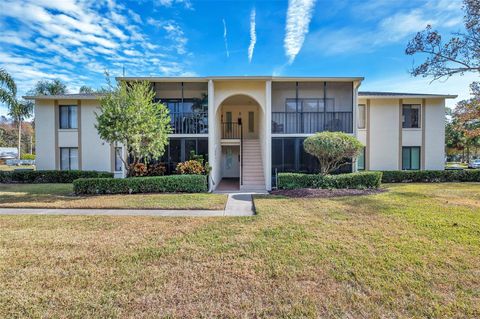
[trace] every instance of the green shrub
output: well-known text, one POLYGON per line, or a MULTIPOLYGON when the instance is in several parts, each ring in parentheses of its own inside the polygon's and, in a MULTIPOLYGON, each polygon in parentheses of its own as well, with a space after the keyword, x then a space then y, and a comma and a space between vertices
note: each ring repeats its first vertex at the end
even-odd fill
POLYGON ((329 132, 325 131, 325 132, 316 133, 313 135, 306 138, 303 144, 305 151, 318 159, 320 168, 320 175, 327 175, 343 166, 346 158, 354 158, 358 157, 363 147, 360 141, 355 137, 353 135, 342 132, 329 132))
POLYGON ((180 192, 194 193, 205 192, 208 190, 207 181, 207 176, 203 175, 171 175, 167 176, 143 177, 135 177, 120 179, 98 178, 84 178, 73 181, 75 194, 121 194, 144 193, 180 192))
POLYGON ((35 160, 35 154, 23 153, 21 155, 21 160, 35 160))
POLYGON ((358 173, 353 173, 323 176, 319 174, 284 173, 279 173, 278 178, 278 183, 277 187, 280 189, 316 188, 333 188, 337 189, 344 188, 354 188, 358 189, 369 188, 377 188, 381 185, 382 173, 380 172, 356 172, 358 173))
POLYGON ((383 171, 382 182, 387 183, 399 183, 422 182, 480 182, 480 170, 426 170, 422 171, 383 171))
POLYGON ((205 169, 202 163, 196 160, 187 160, 189 161, 182 162, 177 164, 176 168, 176 172, 179 174, 189 174, 200 175, 205 174, 205 169))
POLYGON ((29 171, 0 171, 0 183, 70 183, 79 178, 113 178, 113 173, 107 172, 91 171, 69 170, 71 171, 49 170, 33 170, 29 171))

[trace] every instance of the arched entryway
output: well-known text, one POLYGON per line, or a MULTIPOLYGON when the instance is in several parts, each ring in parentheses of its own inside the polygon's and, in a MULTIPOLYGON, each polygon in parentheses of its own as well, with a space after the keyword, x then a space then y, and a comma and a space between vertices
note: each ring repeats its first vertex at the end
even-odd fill
POLYGON ((265 178, 264 180, 262 149, 261 137, 264 135, 262 130, 264 125, 263 121, 264 117, 263 111, 260 105, 253 97, 243 94, 237 94, 228 97, 221 102, 216 113, 216 120, 219 125, 220 155, 218 158, 217 169, 219 169, 220 180, 217 190, 222 191, 228 191, 252 189, 265 190, 265 178))

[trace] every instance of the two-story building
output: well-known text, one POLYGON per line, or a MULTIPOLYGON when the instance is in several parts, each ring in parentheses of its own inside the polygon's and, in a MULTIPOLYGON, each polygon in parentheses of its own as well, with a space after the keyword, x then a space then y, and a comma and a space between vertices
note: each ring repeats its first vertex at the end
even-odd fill
MULTIPOLYGON (((391 170, 444 169, 445 99, 457 96, 426 94, 375 92, 358 92, 362 77, 321 77, 219 76, 215 77, 120 77, 119 81, 145 80, 151 82, 157 99, 169 107, 173 131, 167 150, 160 160, 173 172, 177 163, 188 159, 191 151, 206 156, 212 168, 209 180, 211 190, 217 189, 222 181, 245 190, 269 190, 274 186, 276 173, 284 171, 315 172, 318 168, 318 161, 303 150, 303 140, 318 131, 342 131, 356 136, 366 147, 357 161, 345 167, 345 170, 391 170)), ((68 94, 53 96, 29 96, 24 98, 35 100, 37 169, 73 169, 111 171, 122 178, 126 173, 118 154, 126 156, 126 149, 116 151, 113 146, 100 139, 95 128, 95 112, 99 111, 99 96, 95 94, 68 94)))

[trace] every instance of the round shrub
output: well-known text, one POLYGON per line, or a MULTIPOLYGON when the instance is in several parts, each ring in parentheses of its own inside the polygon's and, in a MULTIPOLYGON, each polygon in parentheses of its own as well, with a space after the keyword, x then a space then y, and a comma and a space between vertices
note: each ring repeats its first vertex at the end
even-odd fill
POLYGON ((363 147, 360 141, 353 136, 349 134, 341 132, 321 132, 309 137, 304 140, 304 148, 306 152, 314 156, 319 160, 320 168, 320 175, 326 175, 334 171, 345 164, 345 159, 358 157, 363 147))

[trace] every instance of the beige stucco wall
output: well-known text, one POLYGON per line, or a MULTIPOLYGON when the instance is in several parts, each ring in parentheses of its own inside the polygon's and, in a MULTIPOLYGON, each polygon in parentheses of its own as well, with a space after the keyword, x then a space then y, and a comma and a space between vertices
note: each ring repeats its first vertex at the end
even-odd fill
POLYGON ((55 169, 55 120, 54 101, 50 100, 51 101, 37 101, 34 108, 35 113, 35 117, 36 159, 36 165, 38 170, 50 170, 55 169))
POLYGON ((371 99, 370 104, 370 170, 397 170, 399 162, 399 101, 396 99, 371 99))
MULTIPOLYGON (((266 116, 263 115, 266 105, 266 88, 265 81, 210 81, 209 98, 209 121, 210 125, 209 130, 209 153, 214 155, 209 157, 212 167, 211 177, 213 190, 217 187, 222 177, 221 162, 222 164, 221 137, 221 115, 223 111, 222 104, 227 98, 238 95, 246 95, 253 99, 258 105, 256 114, 258 119, 256 126, 259 130, 266 127, 266 116)), ((267 147, 266 135, 259 132, 258 136, 260 140, 262 158, 266 158, 266 152, 271 152, 267 147)), ((264 165, 264 176, 269 176, 268 171, 271 165, 264 165)), ((248 112, 244 115, 242 114, 242 118, 248 117, 248 112)))
MULTIPOLYGON (((425 163, 424 169, 429 169, 440 170, 444 169, 444 147, 445 125, 445 99, 425 99, 425 107, 421 114, 421 119, 420 128, 401 128, 401 140, 399 135, 400 131, 400 99, 390 98, 392 99, 370 99, 370 170, 395 170, 401 168, 400 155, 401 146, 418 146, 423 147, 422 153, 425 158, 420 161, 425 163), (421 125, 425 125, 424 129, 421 125)), ((367 130, 358 129, 357 133, 357 137, 362 143, 367 144, 367 130)), ((418 104, 422 105, 423 99, 403 99, 401 104, 418 104)), ((358 103, 363 104, 367 104, 367 100, 360 98, 358 103)))
POLYGON ((427 99, 425 106, 426 117, 425 118, 425 169, 436 170, 440 170, 444 169, 445 153, 445 99, 427 99))
POLYGON ((112 171, 111 154, 111 150, 109 144, 101 140, 94 125, 96 124, 95 112, 98 112, 99 102, 92 100, 83 100, 81 106, 81 130, 82 150, 81 148, 82 156, 82 170, 112 171))

